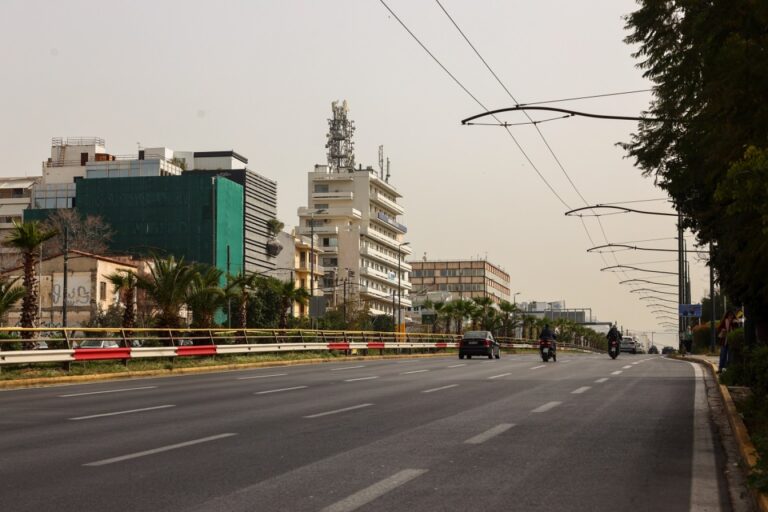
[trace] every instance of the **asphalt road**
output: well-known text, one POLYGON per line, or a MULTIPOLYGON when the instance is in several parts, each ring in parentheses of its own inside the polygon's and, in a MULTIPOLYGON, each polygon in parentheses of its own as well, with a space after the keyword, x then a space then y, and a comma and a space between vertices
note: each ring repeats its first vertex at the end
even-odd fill
POLYGON ((545 364, 532 355, 503 355, 500 360, 448 357, 350 362, 266 368, 210 374, 109 382, 0 392, 0 504, 7 511, 334 511, 618 511, 728 510, 721 455, 714 444, 700 371, 691 364, 649 355, 621 355, 615 362, 604 356, 560 353, 558 362, 545 364))

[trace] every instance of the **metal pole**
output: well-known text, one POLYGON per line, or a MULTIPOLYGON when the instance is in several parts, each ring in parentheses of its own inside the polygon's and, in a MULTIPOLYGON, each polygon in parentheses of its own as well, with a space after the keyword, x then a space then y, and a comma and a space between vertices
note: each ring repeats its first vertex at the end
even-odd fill
MULTIPOLYGON (((227 244, 226 249, 226 268, 227 276, 230 276, 231 255, 230 250, 230 246, 231 245, 227 244)), ((228 297, 228 319, 227 317, 228 324, 228 328, 231 328, 231 297, 228 297)))
POLYGON ((65 227, 64 232, 64 250, 63 271, 64 269, 62 288, 62 299, 63 303, 62 308, 62 326, 67 328, 67 300, 68 278, 68 227, 65 227))
POLYGON ((395 325, 395 292, 393 289, 392 295, 392 299, 393 327, 393 332, 397 333, 397 325, 395 325))
POLYGON ((401 261, 402 257, 401 252, 401 245, 398 245, 398 287, 397 294, 398 298, 397 321, 397 332, 399 332, 401 320, 401 261))
MULTIPOLYGON (((680 305, 684 304, 684 273, 683 250, 683 238, 682 215, 678 209, 678 288, 678 304, 680 305)), ((678 322, 679 334, 679 343, 682 344, 684 333, 684 321, 682 316, 679 316, 678 322)), ((679 310, 677 315, 680 315, 679 310)))
POLYGON ((314 213, 310 215, 310 231, 311 245, 309 257, 310 259, 310 288, 309 311, 310 323, 313 328, 313 314, 312 305, 314 298, 314 213))

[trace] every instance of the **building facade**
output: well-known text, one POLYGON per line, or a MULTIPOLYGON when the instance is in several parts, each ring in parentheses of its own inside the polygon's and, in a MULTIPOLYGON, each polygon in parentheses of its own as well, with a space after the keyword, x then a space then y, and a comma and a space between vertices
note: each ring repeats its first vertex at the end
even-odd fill
POLYGON ((510 275, 499 266, 484 260, 427 260, 411 262, 413 268, 411 277, 414 293, 441 291, 451 293, 454 298, 468 299, 478 297, 490 297, 495 303, 511 300, 510 283, 510 275))
MULTIPOLYGON (((281 232, 277 238, 283 249, 275 259, 276 268, 267 274, 284 281, 293 281, 295 287, 310 291, 311 285, 310 275, 313 274, 316 283, 324 276, 324 270, 321 265, 323 251, 319 244, 316 236, 313 244, 310 237, 297 235, 295 231, 291 233, 281 232), (314 256, 314 263, 310 260, 314 256)), ((292 313, 294 317, 299 318, 308 316, 309 310, 308 304, 302 304, 294 303, 292 307, 292 313)))
MULTIPOLYGON (((40 181, 39 177, 34 178, 20 177, 10 177, 0 179, 0 242, 5 240, 14 229, 14 222, 21 222, 24 210, 30 207, 32 190, 35 185, 40 181)), ((0 269, 8 269, 20 265, 20 252, 16 249, 4 246, 0 243, 0 269)))

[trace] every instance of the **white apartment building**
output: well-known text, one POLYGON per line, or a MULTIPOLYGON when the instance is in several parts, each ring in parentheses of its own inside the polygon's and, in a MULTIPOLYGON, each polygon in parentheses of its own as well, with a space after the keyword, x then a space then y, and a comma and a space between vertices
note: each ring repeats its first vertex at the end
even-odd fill
MULTIPOLYGON (((39 182, 40 177, 8 177, 0 179, 0 242, 4 241, 13 230, 14 222, 22 223, 23 210, 29 207, 31 203, 31 193, 33 186, 39 182)), ((20 251, 0 244, 0 269, 7 269, 18 265, 20 261, 20 251)))
POLYGON ((399 302, 402 311, 411 306, 410 293, 412 287, 409 277, 412 266, 403 260, 413 252, 403 241, 408 228, 396 220, 405 210, 397 201, 402 195, 384 177, 369 167, 355 169, 316 165, 313 172, 308 173, 308 206, 299 208, 300 225, 297 233, 308 236, 314 233, 323 250, 322 264, 327 276, 324 282, 315 284, 315 290, 321 289, 327 298, 338 297, 336 287, 345 281, 349 296, 364 303, 372 315, 397 314, 398 288, 400 292, 399 302))

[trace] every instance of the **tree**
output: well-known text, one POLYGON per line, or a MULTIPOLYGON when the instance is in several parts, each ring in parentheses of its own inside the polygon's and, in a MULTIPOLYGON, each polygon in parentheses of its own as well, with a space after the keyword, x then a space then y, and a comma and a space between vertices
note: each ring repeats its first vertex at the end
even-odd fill
POLYGON ((288 324, 288 312, 292 310, 294 303, 305 305, 308 301, 309 297, 309 292, 305 289, 300 287, 296 289, 294 281, 283 282, 282 280, 272 284, 276 287, 281 307, 279 323, 279 328, 287 328, 288 324))
POLYGON ((25 288, 16 284, 20 278, 11 279, 4 277, 0 277, 0 325, 4 325, 7 313, 17 302, 23 298, 26 292, 25 288))
POLYGON ((163 328, 178 328, 180 324, 179 317, 181 308, 185 303, 189 286, 195 275, 193 267, 185 263, 182 257, 178 262, 172 255, 164 259, 154 255, 149 275, 137 275, 137 287, 144 290, 157 309, 156 318, 157 326, 163 328))
POLYGON ((124 306, 122 325, 123 328, 131 328, 135 327, 136 319, 136 312, 135 308, 136 298, 137 278, 134 272, 126 270, 119 270, 104 277, 114 286, 114 293, 120 294, 120 300, 124 306))
POLYGON ((193 274, 186 292, 185 300, 188 308, 192 313, 192 319, 191 328, 209 328, 213 326, 214 316, 216 312, 221 306, 226 295, 220 284, 223 271, 214 267, 203 265, 196 265, 193 270, 193 274))
POLYGON ((516 304, 503 300, 499 301, 500 318, 502 331, 504 337, 508 337, 511 330, 517 327, 516 315, 520 311, 516 304))
POLYGON ((646 176, 653 175, 659 186, 668 192, 682 216, 684 225, 694 231, 702 245, 714 247, 710 260, 727 295, 745 304, 747 320, 756 322, 757 329, 745 329, 747 341, 759 331, 764 341, 768 339, 768 294, 765 271, 768 248, 764 203, 749 196, 748 191, 765 193, 768 182, 764 157, 768 140, 768 33, 768 3, 758 0, 710 0, 668 1, 642 0, 640 9, 626 17, 626 26, 631 32, 625 41, 640 46, 635 54, 646 78, 654 82, 654 98, 647 119, 639 123, 638 131, 624 147, 646 176))
POLYGON ((109 242, 114 233, 109 225, 99 216, 81 216, 76 209, 57 209, 44 221, 44 225, 47 229, 56 231, 57 235, 47 243, 43 245, 43 252, 44 258, 64 253, 64 247, 65 229, 69 250, 73 249, 94 254, 104 254, 108 249, 109 242))
POLYGON ((487 296, 483 297, 475 297, 472 299, 476 307, 473 313, 473 327, 480 326, 482 330, 493 330, 496 323, 496 311, 493 307, 494 303, 490 297, 487 296))
MULTIPOLYGON (((39 285, 36 273, 37 257, 40 244, 50 239, 56 235, 56 231, 45 229, 37 220, 20 224, 15 222, 11 232, 3 243, 7 246, 21 250, 24 276, 23 285, 26 292, 22 301, 22 309, 20 323, 22 328, 32 328, 37 327, 39 285)), ((24 339, 31 339, 36 337, 34 333, 28 333, 24 339)))
POLYGON ((271 239, 266 244, 267 254, 271 257, 275 257, 283 250, 282 244, 277 239, 277 237, 284 227, 284 223, 275 218, 266 221, 267 229, 271 239))

